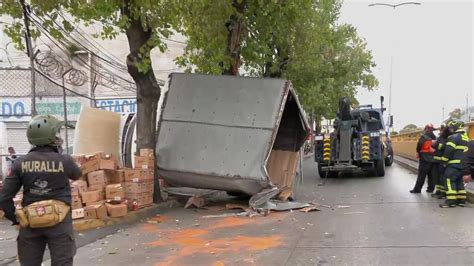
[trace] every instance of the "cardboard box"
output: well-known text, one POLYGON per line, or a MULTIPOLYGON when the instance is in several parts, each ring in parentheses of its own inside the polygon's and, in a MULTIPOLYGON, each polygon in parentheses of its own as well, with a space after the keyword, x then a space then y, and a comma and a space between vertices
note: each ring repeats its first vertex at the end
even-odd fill
POLYGON ((125 198, 125 194, 124 187, 120 184, 113 184, 111 185, 107 185, 105 190, 106 192, 106 199, 108 199, 121 200, 125 198))
POLYGON ((125 170, 107 170, 105 171, 107 180, 107 184, 119 184, 124 182, 124 174, 125 170))
POLYGON ((109 216, 114 218, 118 217, 122 217, 127 215, 128 210, 128 206, 125 204, 108 204, 107 202, 106 207, 107 205, 107 211, 109 216))
POLYGON ((73 194, 75 189, 78 193, 78 195, 81 195, 82 193, 87 191, 87 182, 83 180, 77 180, 71 183, 71 191, 73 194))
POLYGON ((146 170, 140 170, 140 177, 144 180, 154 180, 154 170, 150 169, 146 170))
POLYGON ((147 192, 149 193, 153 193, 154 189, 153 182, 145 181, 141 181, 143 182, 128 182, 124 183, 125 194, 126 193, 143 193, 147 192))
POLYGON ((71 156, 73 160, 76 164, 80 165, 84 164, 87 160, 84 154, 73 154, 75 155, 71 155, 71 156))
POLYGON ((70 186, 71 188, 71 196, 79 196, 80 194, 79 195, 79 191, 77 187, 77 186, 70 185, 72 186, 70 186))
POLYGON ((85 219, 102 219, 107 218, 107 208, 104 203, 100 203, 102 204, 91 205, 84 208, 84 215, 85 219))
POLYGON ((153 158, 154 156, 154 150, 152 149, 140 149, 140 151, 139 155, 145 157, 149 157, 153 158))
POLYGON ((150 182, 144 182, 144 192, 150 193, 153 194, 154 190, 154 182, 152 181, 150 182))
POLYGON ((107 201, 103 200, 99 200, 101 201, 91 202, 85 203, 86 208, 87 206, 98 205, 103 204, 107 201))
POLYGON ((99 169, 104 170, 113 170, 117 169, 117 162, 113 160, 100 160, 100 162, 99 169))
POLYGON ((91 156, 86 156, 86 159, 80 166, 83 175, 86 175, 91 172, 99 170, 100 164, 100 159, 95 155, 89 155, 91 156))
POLYGON ((106 184, 92 184, 94 185, 90 185, 88 188, 89 191, 105 191, 106 184))
POLYGON ((98 170, 100 171, 95 171, 88 174, 88 181, 89 185, 100 184, 106 185, 106 174, 104 170, 98 170))
POLYGON ((133 205, 133 202, 136 202, 140 208, 141 207, 151 205, 153 202, 153 197, 152 193, 128 193, 127 192, 126 197, 133 205))
POLYGON ((72 219, 77 219, 84 218, 85 215, 84 210, 83 208, 78 208, 80 209, 73 209, 72 212, 72 219))
POLYGON ((142 156, 135 156, 135 168, 138 169, 154 169, 155 159, 150 157, 142 156))
POLYGON ((141 178, 140 174, 141 174, 139 169, 123 169, 123 178, 124 182, 140 182, 138 181, 142 179, 141 178))
POLYGON ((102 194, 98 191, 88 191, 82 193, 82 202, 88 204, 86 203, 96 202, 102 200, 103 200, 102 194))
POLYGON ((76 196, 72 196, 71 201, 71 208, 74 209, 78 209, 83 207, 83 205, 81 197, 78 195, 76 196))

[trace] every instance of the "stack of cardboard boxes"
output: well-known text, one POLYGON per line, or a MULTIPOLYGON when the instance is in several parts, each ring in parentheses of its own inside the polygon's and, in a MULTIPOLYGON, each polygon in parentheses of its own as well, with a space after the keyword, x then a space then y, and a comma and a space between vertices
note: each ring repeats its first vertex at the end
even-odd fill
POLYGON ((153 201, 154 158, 152 150, 140 150, 140 156, 136 156, 135 163, 135 169, 120 168, 120 165, 115 157, 109 154, 101 153, 97 153, 89 155, 77 155, 73 156, 74 160, 81 168, 83 177, 81 179, 71 183, 72 199, 73 218, 100 219, 108 217, 119 217, 126 216, 129 209, 133 210, 151 205, 153 201))

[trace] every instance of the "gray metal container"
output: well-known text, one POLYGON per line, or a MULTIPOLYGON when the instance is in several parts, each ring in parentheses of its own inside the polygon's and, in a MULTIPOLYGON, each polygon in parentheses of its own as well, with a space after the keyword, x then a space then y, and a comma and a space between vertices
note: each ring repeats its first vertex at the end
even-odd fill
POLYGON ((159 175, 169 183, 176 186, 212 189, 244 193, 252 195, 273 185, 267 170, 267 164, 272 150, 298 152, 309 132, 309 127, 290 82, 285 80, 240 77, 232 76, 215 76, 195 74, 171 74, 168 91, 164 99, 158 131, 156 151, 159 175))

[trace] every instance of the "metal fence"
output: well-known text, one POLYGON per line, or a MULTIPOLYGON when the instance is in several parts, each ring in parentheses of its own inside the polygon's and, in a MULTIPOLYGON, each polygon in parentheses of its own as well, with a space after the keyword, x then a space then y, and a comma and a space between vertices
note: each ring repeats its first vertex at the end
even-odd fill
MULTIPOLYGON (((4 68, 0 70, 0 124, 2 124, 0 130, 0 154, 7 154, 8 147, 13 147, 18 154, 26 154, 31 147, 26 138, 26 129, 32 113, 32 101, 31 70, 23 68, 4 68)), ((35 81, 36 101, 35 108, 38 114, 51 114, 63 121, 67 121, 67 128, 61 129, 61 135, 64 141, 64 149, 70 154, 74 136, 74 129, 77 118, 83 105, 91 105, 93 99, 87 96, 87 91, 86 84, 76 85, 67 84, 63 78, 55 80, 39 70, 35 70, 35 81)), ((0 156, 0 168, 5 175, 7 165, 5 156, 0 156)))

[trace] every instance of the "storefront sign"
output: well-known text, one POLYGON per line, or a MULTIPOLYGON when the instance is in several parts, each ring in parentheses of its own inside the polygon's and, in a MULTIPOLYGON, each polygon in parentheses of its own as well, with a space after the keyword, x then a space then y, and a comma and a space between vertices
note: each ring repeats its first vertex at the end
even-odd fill
MULTIPOLYGON (((31 98, 7 98, 0 100, 0 121, 13 122, 22 122, 30 120, 31 108, 31 98)), ((36 106, 38 114, 48 114, 53 115, 61 119, 63 118, 63 101, 61 97, 52 97, 48 98, 44 97, 41 99, 37 99, 36 106)), ((71 121, 75 121, 80 113, 81 106, 88 103, 87 99, 76 97, 69 97, 67 100, 67 109, 68 119, 71 121)))
POLYGON ((108 111, 120 113, 136 113, 137 111, 137 103, 136 99, 102 99, 96 101, 96 107, 108 111))

